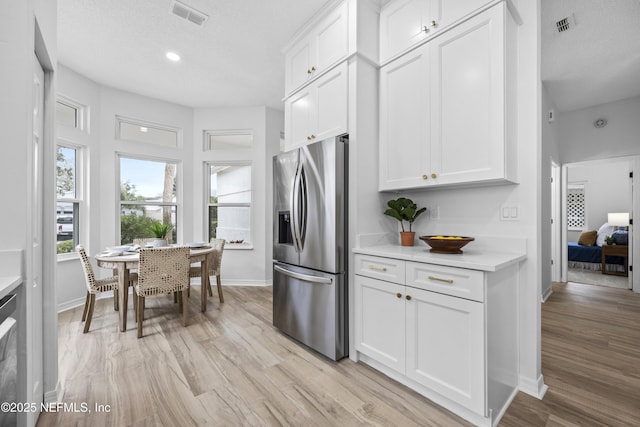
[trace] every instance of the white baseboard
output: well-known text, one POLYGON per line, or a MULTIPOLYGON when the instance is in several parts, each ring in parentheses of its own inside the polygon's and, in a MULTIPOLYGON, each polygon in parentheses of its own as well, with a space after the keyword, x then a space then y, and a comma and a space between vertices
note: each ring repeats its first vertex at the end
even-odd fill
POLYGON ((545 394, 549 387, 544 383, 543 375, 541 373, 537 380, 533 380, 521 376, 519 379, 519 390, 529 395, 542 400, 545 394))
POLYGON ((542 303, 545 303, 549 297, 550 297, 553 292, 553 289, 551 285, 543 294, 542 297, 542 303))

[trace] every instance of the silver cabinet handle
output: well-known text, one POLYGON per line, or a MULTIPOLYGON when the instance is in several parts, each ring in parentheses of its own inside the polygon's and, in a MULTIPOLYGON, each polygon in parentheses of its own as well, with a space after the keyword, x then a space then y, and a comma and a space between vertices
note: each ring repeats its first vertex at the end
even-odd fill
POLYGON ((433 276, 428 276, 428 279, 436 281, 444 282, 447 283, 451 284, 455 281, 452 279, 445 279, 433 276))
POLYGON ((386 267, 382 267, 371 265, 369 265, 369 269, 377 271, 386 272, 387 270, 387 268, 386 267))
POLYGON ((278 266, 274 264, 274 269, 279 272, 283 274, 303 281, 315 283, 326 284, 332 284, 332 279, 324 277, 314 276, 304 274, 291 271, 278 266))

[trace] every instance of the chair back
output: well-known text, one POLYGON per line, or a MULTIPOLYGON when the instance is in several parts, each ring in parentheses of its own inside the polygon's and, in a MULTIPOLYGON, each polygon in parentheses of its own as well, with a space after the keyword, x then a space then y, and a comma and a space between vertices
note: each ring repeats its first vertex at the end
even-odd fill
POLYGON ((136 288, 139 295, 151 295, 181 291, 189 286, 190 250, 188 246, 179 246, 177 247, 145 248, 140 248, 140 258, 138 272, 138 283, 136 288))
POLYGON ((223 253, 225 243, 225 239, 210 239, 210 246, 214 249, 209 261, 210 263, 209 269, 212 275, 216 275, 216 276, 220 274, 221 261, 223 253))
POLYGON ((84 248, 82 245, 77 245, 75 250, 79 253, 82 267, 84 272, 87 289, 90 291, 94 290, 96 287, 96 281, 92 266, 84 248))

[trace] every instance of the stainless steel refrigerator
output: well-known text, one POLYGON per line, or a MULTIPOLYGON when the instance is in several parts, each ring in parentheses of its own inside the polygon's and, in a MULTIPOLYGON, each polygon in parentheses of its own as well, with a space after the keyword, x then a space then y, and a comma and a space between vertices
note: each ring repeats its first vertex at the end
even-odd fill
POLYGON ((273 304, 273 324, 283 332, 311 348, 334 360, 348 356, 347 276, 346 272, 347 262, 347 141, 346 137, 337 137, 312 144, 273 157, 274 189, 273 304))

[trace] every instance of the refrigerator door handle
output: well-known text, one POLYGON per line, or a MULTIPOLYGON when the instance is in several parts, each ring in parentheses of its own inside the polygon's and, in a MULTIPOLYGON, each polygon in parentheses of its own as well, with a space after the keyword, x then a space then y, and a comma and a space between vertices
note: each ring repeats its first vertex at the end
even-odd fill
POLYGON ((291 219, 290 223, 293 241, 296 252, 301 252, 300 238, 299 223, 299 211, 298 211, 300 202, 299 198, 300 194, 301 165, 301 164, 299 164, 296 171, 292 188, 291 203, 290 212, 291 210, 291 219))
POLYGON ((281 267, 277 265, 274 265, 274 269, 279 272, 283 274, 303 281, 322 284, 332 284, 332 279, 324 277, 312 276, 304 274, 291 271, 281 267))
POLYGON ((308 194, 306 173, 303 165, 301 163, 300 171, 300 189, 301 201, 300 208, 301 210, 300 215, 301 217, 299 223, 299 243, 300 253, 304 250, 307 225, 308 194))

